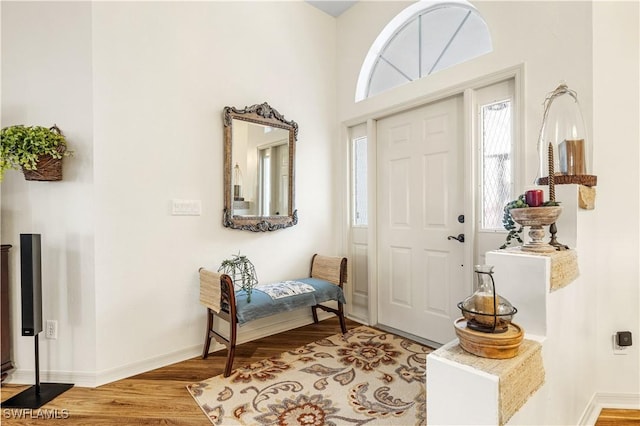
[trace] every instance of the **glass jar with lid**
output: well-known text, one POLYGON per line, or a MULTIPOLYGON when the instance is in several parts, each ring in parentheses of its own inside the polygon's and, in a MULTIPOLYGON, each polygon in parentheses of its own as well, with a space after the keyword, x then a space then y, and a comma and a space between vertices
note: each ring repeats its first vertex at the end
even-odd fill
POLYGON ((477 290, 463 301, 458 304, 464 317, 467 321, 467 327, 473 330, 489 333, 501 333, 507 331, 510 323, 517 310, 510 302, 495 292, 495 283, 493 277, 493 266, 489 265, 476 265, 474 269, 476 273, 478 283, 477 290))

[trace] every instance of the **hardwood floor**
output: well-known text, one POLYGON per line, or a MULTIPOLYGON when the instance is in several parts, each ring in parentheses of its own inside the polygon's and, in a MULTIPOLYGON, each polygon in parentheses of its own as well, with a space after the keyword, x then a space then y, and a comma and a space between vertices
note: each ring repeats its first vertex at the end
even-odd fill
MULTIPOLYGON (((185 388, 189 384, 222 374, 226 359, 226 349, 210 354, 209 359, 194 358, 95 388, 74 387, 39 410, 17 410, 1 408, 0 421, 3 425, 43 425, 44 416, 49 416, 45 424, 84 425, 184 425, 206 425, 210 424, 185 388)), ((321 322, 239 345, 236 349, 235 367, 275 355, 287 350, 339 333, 340 327, 336 317, 321 322)), ((598 419, 597 426, 625 425, 640 425, 640 410, 616 410, 604 409, 598 419)), ((23 390, 29 386, 4 384, 1 389, 1 397, 3 401, 23 390)), ((347 320, 347 328, 357 327, 358 323, 347 320)))
POLYGON ((637 426, 640 425, 640 410, 622 409, 608 409, 606 408, 601 411, 595 426, 629 425, 629 426, 633 425, 637 426))
MULTIPOLYGON (((25 411, 1 408, 0 420, 3 425, 42 425, 43 418, 30 418, 41 414, 59 418, 47 419, 45 424, 84 425, 148 425, 152 424, 175 425, 211 425, 186 389, 188 385, 223 373, 226 360, 226 349, 212 353, 204 360, 198 357, 94 388, 72 388, 38 410, 25 411)), ((337 318, 331 318, 321 322, 236 346, 234 366, 251 363, 338 333, 340 328, 337 318)), ((1 388, 2 402, 29 386, 3 384, 1 388)), ((361 325, 348 319, 346 325, 349 329, 361 325)))

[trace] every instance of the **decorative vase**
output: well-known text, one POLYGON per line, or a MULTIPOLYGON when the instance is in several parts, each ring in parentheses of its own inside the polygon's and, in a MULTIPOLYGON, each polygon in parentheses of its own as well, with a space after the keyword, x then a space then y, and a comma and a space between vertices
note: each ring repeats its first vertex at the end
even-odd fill
POLYGON ((551 245, 543 241, 545 233, 543 226, 554 224, 562 211, 562 208, 558 206, 551 206, 547 207, 535 207, 511 209, 510 213, 514 221, 521 225, 530 227, 529 234, 531 240, 522 246, 523 251, 543 253, 553 252, 557 250, 551 245))
POLYGON ((507 331, 513 317, 517 311, 510 302, 495 292, 495 283, 493 277, 493 266, 487 265, 476 265, 475 268, 478 284, 477 290, 463 301, 457 304, 467 322, 466 326, 470 329, 486 333, 502 333, 507 331))

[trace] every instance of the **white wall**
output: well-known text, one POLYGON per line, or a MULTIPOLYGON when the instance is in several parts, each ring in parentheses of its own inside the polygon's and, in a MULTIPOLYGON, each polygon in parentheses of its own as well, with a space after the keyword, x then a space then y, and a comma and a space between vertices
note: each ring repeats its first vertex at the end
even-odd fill
POLYGON ((640 2, 595 2, 593 15, 594 125, 594 166, 598 175, 597 194, 593 237, 590 245, 595 253, 593 279, 597 284, 597 339, 594 343, 597 359, 597 392, 602 393, 631 393, 640 396, 640 287, 639 262, 640 212, 639 202, 640 126, 640 2), (626 356, 612 354, 610 341, 614 332, 624 330, 632 331, 634 345, 626 356))
MULTIPOLYGON (((59 340, 47 341, 42 354, 45 377, 67 371, 83 384, 96 384, 198 354, 205 328, 204 308, 198 303, 198 266, 217 267, 222 259, 240 251, 252 260, 262 281, 307 275, 312 253, 338 254, 335 207, 333 200, 336 127, 335 19, 302 2, 116 2, 24 3, 2 2, 2 99, 3 125, 18 123, 56 123, 67 132, 77 157, 66 160, 68 174, 62 183, 28 185, 17 172, 9 172, 2 191, 2 242, 16 244, 19 232, 42 232, 45 243, 43 274, 56 285, 47 299, 43 317, 61 320, 59 340), (223 228, 222 164, 223 144, 222 108, 228 105, 241 107, 265 101, 299 124, 296 177, 296 205, 299 215, 298 226, 271 233, 254 233, 223 228), (170 201, 175 198, 202 200, 202 216, 170 216, 170 201)), ((32 343, 15 336, 17 373, 11 379, 20 379, 21 369, 31 369, 32 343)), ((18 278, 15 273, 12 284, 13 318, 19 318, 18 278)), ((20 329, 14 320, 14 337, 20 329)))
POLYGON ((83 376, 94 371, 96 366, 96 338, 94 256, 94 226, 92 76, 91 3, 62 3, 2 2, 2 86, 1 127, 16 124, 51 126, 56 123, 66 136, 76 156, 64 159, 64 180, 60 182, 26 182, 20 171, 7 171, 2 186, 1 215, 2 243, 14 245, 11 252, 11 300, 13 344, 13 359, 26 383, 33 383, 34 353, 34 338, 21 336, 19 272, 20 268, 19 233, 40 233, 42 237, 43 314, 45 319, 54 319, 59 321, 59 336, 57 340, 47 340, 40 336, 40 367, 43 372, 55 370, 62 381, 68 375, 83 376))
MULTIPOLYGON (((418 102, 422 98, 437 96, 450 88, 517 65, 524 64, 524 182, 533 182, 538 167, 536 145, 545 96, 563 80, 578 93, 589 133, 594 135, 594 172, 599 180, 595 211, 579 211, 580 237, 579 258, 583 288, 568 289, 567 294, 580 293, 578 300, 562 299, 583 314, 589 313, 596 318, 567 331, 571 347, 555 345, 557 353, 545 357, 559 360, 547 370, 555 376, 554 383, 563 384, 551 390, 551 397, 565 399, 571 403, 553 405, 557 419, 578 422, 580 410, 595 392, 640 394, 639 360, 637 346, 626 356, 613 357, 610 339, 615 330, 630 329, 636 337, 639 331, 638 264, 638 193, 638 4, 611 2, 500 2, 480 1, 473 3, 487 22, 493 38, 494 52, 358 103, 354 102, 357 75, 369 48, 386 23, 410 3, 390 2, 359 2, 338 19, 338 109, 340 122, 352 124, 380 116, 380 112, 399 106, 418 102), (587 380, 575 376, 575 371, 597 372, 597 380, 587 380), (563 369, 568 361, 583 367, 563 369), (589 289, 597 289, 597 294, 584 294, 589 289), (596 327, 595 333, 589 329, 591 323, 596 327), (622 199, 625 213, 621 213, 622 199)), ((567 307, 564 302, 551 305, 553 318, 562 318, 567 307)))

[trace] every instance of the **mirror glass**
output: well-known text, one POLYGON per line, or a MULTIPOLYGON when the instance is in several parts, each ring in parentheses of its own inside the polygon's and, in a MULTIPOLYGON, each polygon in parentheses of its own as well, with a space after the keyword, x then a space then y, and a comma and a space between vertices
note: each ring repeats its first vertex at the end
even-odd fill
POLYGON ((224 225, 231 228, 255 231, 270 231, 296 225, 298 216, 294 208, 294 159, 297 123, 287 120, 268 104, 264 103, 241 109, 226 106, 224 114, 225 138, 225 202, 224 225))
POLYGON ((232 125, 232 156, 233 170, 232 175, 233 197, 232 214, 238 216, 282 216, 288 214, 289 150, 289 131, 281 129, 234 119, 232 125))

